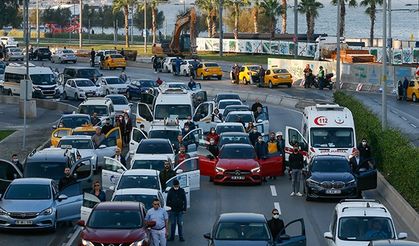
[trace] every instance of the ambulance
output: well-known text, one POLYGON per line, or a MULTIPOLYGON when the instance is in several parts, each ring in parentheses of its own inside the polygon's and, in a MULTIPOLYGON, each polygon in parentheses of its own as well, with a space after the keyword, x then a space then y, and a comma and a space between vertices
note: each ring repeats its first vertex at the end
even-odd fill
POLYGON ((355 125, 351 111, 347 108, 336 104, 317 104, 314 106, 304 107, 301 131, 300 131, 292 127, 287 126, 285 134, 285 155, 286 161, 288 161, 289 155, 293 150, 293 146, 298 145, 308 163, 314 155, 324 154, 343 155, 349 157, 356 145, 355 125))

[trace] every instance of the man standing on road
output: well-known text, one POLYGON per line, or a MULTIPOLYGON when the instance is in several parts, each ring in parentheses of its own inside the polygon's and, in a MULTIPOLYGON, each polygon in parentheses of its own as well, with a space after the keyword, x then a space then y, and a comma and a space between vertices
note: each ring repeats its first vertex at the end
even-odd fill
POLYGON ((319 71, 317 75, 318 80, 319 84, 319 89, 322 90, 323 90, 324 85, 325 73, 322 66, 320 66, 319 69, 319 71))
POLYGON ((128 113, 125 112, 124 114, 124 118, 123 123, 125 127, 124 126, 123 138, 125 145, 128 145, 130 140, 130 136, 132 129, 132 123, 131 119, 128 114, 128 113))
POLYGON ((95 132, 96 133, 92 136, 92 140, 95 145, 96 148, 100 146, 101 143, 105 140, 105 136, 102 132, 102 129, 100 127, 96 127, 95 132))
POLYGON ((121 153, 121 149, 118 147, 116 147, 115 151, 115 155, 111 157, 116 160, 126 167, 127 167, 126 164, 125 156, 124 158, 121 153))
POLYGON ((23 174, 23 166, 20 162, 18 158, 17 154, 13 154, 11 160, 11 161, 23 174))
POLYGON ((91 122, 93 126, 96 126, 99 122, 100 124, 100 120, 97 116, 97 113, 93 113, 92 117, 91 118, 91 122))
POLYGON ((264 70, 263 66, 260 67, 259 76, 259 87, 263 87, 264 83, 265 74, 265 70, 264 70))
POLYGON ((159 174, 159 176, 163 192, 166 188, 166 182, 173 177, 176 176, 176 172, 171 168, 171 165, 170 160, 168 160, 164 162, 164 168, 159 174))
POLYGON ((170 229, 170 237, 167 241, 173 241, 175 237, 176 224, 178 228, 179 240, 181 242, 185 241, 183 235, 183 215, 186 211, 187 205, 186 195, 184 189, 180 187, 179 181, 177 179, 173 181, 173 186, 168 192, 166 205, 171 208, 169 213, 170 229))
POLYGON ((352 155, 352 156, 349 160, 349 164, 353 172, 356 173, 358 172, 360 164, 361 164, 360 156, 359 155, 360 153, 358 149, 354 149, 352 155))
POLYGON ((185 146, 181 145, 183 146, 180 146, 179 151, 175 157, 175 165, 177 165, 184 161, 185 160, 189 158, 190 158, 189 154, 186 153, 186 151, 185 146))
POLYGON ((366 138, 363 138, 360 144, 358 144, 357 148, 359 151, 361 164, 364 160, 368 160, 372 158, 371 148, 368 144, 366 138))
POLYGON ((90 60, 91 64, 91 67, 94 67, 95 65, 95 57, 96 53, 94 49, 95 48, 92 48, 90 53, 90 57, 91 61, 90 60))
POLYGON ((109 131, 113 129, 113 127, 110 123, 111 119, 110 121, 110 118, 106 118, 105 123, 105 124, 102 128, 102 133, 106 135, 109 131))
POLYGON ((258 107, 262 107, 261 108, 264 106, 260 103, 259 98, 256 98, 256 100, 254 104, 252 104, 251 109, 253 112, 256 112, 258 107))
POLYGON ((255 145, 255 149, 256 153, 258 159, 266 159, 267 157, 268 151, 268 147, 266 142, 264 141, 262 136, 260 136, 259 135, 258 140, 255 145))
POLYGON ((255 125, 252 130, 249 134, 249 138, 251 143, 252 143, 252 144, 254 147, 256 143, 259 136, 262 136, 260 132, 257 131, 257 127, 255 125))
POLYGON ((153 246, 166 246, 167 242, 168 231, 167 226, 168 228, 168 215, 165 209, 161 208, 160 206, 160 202, 158 198, 155 198, 152 204, 152 208, 148 210, 145 218, 146 222, 150 223, 155 225, 151 227, 151 229, 150 233, 153 240, 153 246))
POLYGON ((295 145, 293 151, 294 149, 293 153, 290 154, 289 159, 289 165, 291 170, 292 182, 293 192, 289 195, 292 196, 296 195, 298 196, 302 196, 302 195, 299 190, 300 190, 300 181, 302 170, 304 167, 304 160, 303 156, 299 151, 299 149, 298 145, 295 145))
POLYGON ((277 209, 273 209, 272 212, 272 219, 268 220, 268 226, 270 230, 274 240, 276 242, 277 237, 281 234, 282 235, 286 233, 283 231, 284 227, 284 223, 282 219, 279 218, 279 212, 277 209))
POLYGON ((76 182, 76 178, 71 174, 71 169, 68 167, 67 166, 64 170, 64 172, 65 176, 60 179, 58 185, 59 191, 63 190, 63 189, 71 184, 75 183, 76 182))
POLYGON ((409 81, 406 76, 405 78, 404 76, 403 87, 403 100, 407 100, 407 92, 409 81))

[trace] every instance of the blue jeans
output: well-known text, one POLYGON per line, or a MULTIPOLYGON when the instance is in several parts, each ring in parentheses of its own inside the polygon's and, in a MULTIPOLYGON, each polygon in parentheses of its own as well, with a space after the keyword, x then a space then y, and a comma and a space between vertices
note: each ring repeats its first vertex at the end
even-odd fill
POLYGON ((175 212, 171 211, 169 212, 170 230, 171 230, 170 239, 174 239, 175 235, 176 224, 178 226, 178 230, 179 238, 183 238, 183 212, 175 212))
POLYGON ((300 179, 302 170, 300 169, 292 169, 292 175, 291 173, 292 179, 292 184, 293 192, 295 193, 299 192, 300 188, 300 179))

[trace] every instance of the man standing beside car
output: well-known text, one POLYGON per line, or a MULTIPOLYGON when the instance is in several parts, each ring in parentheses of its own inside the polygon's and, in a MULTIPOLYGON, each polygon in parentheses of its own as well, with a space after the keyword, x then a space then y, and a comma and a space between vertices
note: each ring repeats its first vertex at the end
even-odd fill
POLYGON ((290 196, 298 195, 296 196, 302 196, 302 195, 299 190, 300 190, 300 182, 302 170, 304 167, 304 159, 303 155, 299 152, 299 148, 296 144, 293 149, 293 154, 292 152, 289 156, 289 165, 291 170, 292 182, 292 183, 293 190, 290 196))
POLYGON ((90 53, 91 63, 91 67, 94 67, 95 65, 95 57, 96 53, 94 49, 95 48, 92 48, 90 53))
POLYGON ((145 218, 146 222, 154 226, 152 226, 150 231, 152 239, 153 239, 153 246, 166 246, 168 233, 168 215, 166 210, 160 207, 160 202, 158 198, 155 198, 152 203, 152 208, 148 210, 145 218))
POLYGON ((180 187, 179 180, 175 179, 173 182, 173 186, 168 193, 166 205, 171 208, 169 213, 170 229, 170 236, 168 240, 173 242, 175 235, 176 224, 178 228, 179 240, 181 242, 185 241, 183 235, 183 215, 186 211, 187 205, 186 195, 184 189, 180 187))

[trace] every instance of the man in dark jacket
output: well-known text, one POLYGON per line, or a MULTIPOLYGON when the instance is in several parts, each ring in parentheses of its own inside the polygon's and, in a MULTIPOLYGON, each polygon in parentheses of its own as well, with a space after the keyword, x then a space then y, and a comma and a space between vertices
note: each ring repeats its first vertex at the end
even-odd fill
POLYGON ((166 188, 166 182, 173 177, 176 176, 176 172, 171 168, 171 164, 169 160, 164 162, 164 168, 159 174, 159 176, 162 188, 164 191, 166 188))
POLYGON ((253 127, 252 131, 249 133, 249 137, 250 141, 251 142, 254 147, 256 143, 259 136, 262 136, 260 132, 257 131, 257 127, 253 127))
POLYGON ((292 182, 293 192, 289 195, 293 196, 295 195, 299 196, 303 196, 302 195, 299 190, 300 190, 300 181, 302 170, 304 167, 304 159, 303 155, 299 152, 299 148, 296 144, 296 147, 295 145, 293 151, 294 152, 289 155, 289 165, 291 170, 292 182))
POLYGON ((76 182, 76 178, 71 174, 71 169, 68 167, 66 167, 64 171, 65 175, 65 176, 60 179, 58 185, 59 191, 63 190, 64 188, 76 182))
POLYGON ((363 162, 364 160, 368 160, 372 158, 371 148, 368 144, 366 139, 364 137, 359 145, 358 143, 357 149, 359 150, 360 157, 360 161, 363 162))
POLYGON ((23 174, 23 166, 20 162, 18 158, 17 154, 13 154, 11 160, 11 161, 23 174))
POLYGON ((258 159, 265 159, 267 157, 268 151, 267 143, 264 141, 262 136, 260 136, 259 135, 258 140, 255 145, 255 149, 256 153, 258 159))
POLYGON ((285 229, 283 232, 284 227, 284 223, 282 219, 279 218, 279 212, 277 209, 273 209, 272 212, 272 219, 268 220, 268 226, 270 230, 274 240, 277 241, 277 237, 281 235, 285 234, 285 229))
POLYGON ((186 195, 184 189, 180 187, 179 181, 177 179, 173 181, 173 186, 168 192, 166 205, 171 208, 169 215, 169 219, 171 232, 168 241, 173 241, 175 236, 176 224, 178 228, 179 241, 185 241, 183 235, 183 213, 186 212, 187 204, 186 195))
POLYGON ((259 73, 259 87, 263 87, 264 83, 265 74, 265 70, 261 65, 259 73))
POLYGON ((403 100, 407 100, 407 92, 409 81, 406 76, 405 78, 404 76, 403 87, 403 100))
POLYGON ((112 156, 113 159, 115 159, 120 162, 120 163, 126 167, 127 167, 126 164, 125 156, 124 158, 121 153, 121 149, 118 147, 116 147, 115 151, 115 155, 112 156))
POLYGON ((96 51, 95 53, 94 48, 92 48, 90 53, 91 63, 91 67, 94 67, 95 65, 95 59, 96 51))
POLYGON ((210 144, 208 146, 208 151, 211 152, 212 155, 216 157, 217 157, 219 153, 219 149, 215 141, 215 139, 211 138, 210 140, 210 144))

